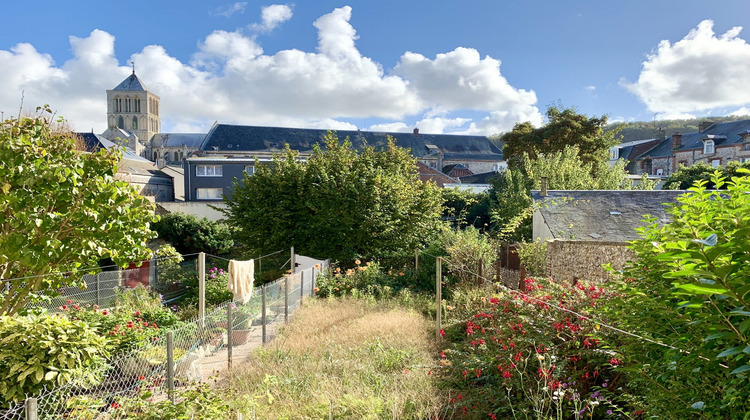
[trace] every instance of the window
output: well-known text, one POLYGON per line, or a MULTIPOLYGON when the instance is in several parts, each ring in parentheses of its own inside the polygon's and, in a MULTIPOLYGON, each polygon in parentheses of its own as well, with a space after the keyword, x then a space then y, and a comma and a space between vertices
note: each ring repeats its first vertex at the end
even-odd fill
POLYGON ((715 168, 720 166, 721 164, 721 159, 714 159, 712 160, 711 161, 711 166, 715 168))
POLYGON ((136 98, 135 101, 135 112, 141 112, 141 100, 138 98, 136 98))
POLYGON ((222 188, 196 188, 196 198, 199 200, 217 200, 222 199, 222 195, 223 191, 222 188))
POLYGON ((119 116, 118 119, 118 125, 117 123, 118 128, 124 129, 124 120, 123 116, 119 116))
POLYGON ((196 176, 203 177, 218 177, 223 176, 223 171, 221 165, 196 165, 196 176))
POLYGON ((619 159, 619 149, 618 147, 614 147, 610 149, 610 156, 611 160, 615 160, 619 159))
POLYGON ((133 117, 132 119, 132 123, 131 128, 133 130, 138 130, 138 122, 137 117, 133 117))
POLYGON ((738 159, 740 163, 743 163, 750 162, 750 158, 741 157, 738 159))
POLYGON ((255 167, 251 165, 246 165, 244 171, 248 176, 252 176, 255 172, 255 167))
POLYGON ((656 169, 656 174, 657 176, 661 176, 664 175, 664 170, 660 168, 658 169, 656 169))
POLYGON ((714 141, 712 140, 705 140, 704 143, 704 149, 703 153, 706 154, 711 154, 715 153, 714 141))

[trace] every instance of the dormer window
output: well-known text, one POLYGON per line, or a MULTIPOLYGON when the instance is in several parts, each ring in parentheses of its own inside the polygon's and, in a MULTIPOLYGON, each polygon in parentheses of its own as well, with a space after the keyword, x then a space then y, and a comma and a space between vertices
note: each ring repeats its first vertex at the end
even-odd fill
POLYGON ((614 147, 610 148, 610 156, 611 160, 615 160, 619 159, 619 148, 617 147, 614 147))
POLYGON ((704 148, 703 153, 706 154, 711 154, 715 153, 715 145, 714 140, 704 140, 704 148))

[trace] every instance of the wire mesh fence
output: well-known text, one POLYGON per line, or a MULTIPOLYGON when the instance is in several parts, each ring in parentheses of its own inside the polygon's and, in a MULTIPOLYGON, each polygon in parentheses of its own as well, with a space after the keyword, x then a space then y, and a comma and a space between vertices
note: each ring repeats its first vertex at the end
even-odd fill
MULTIPOLYGON (((231 368, 232 363, 241 361, 255 348, 273 339, 278 325, 288 320, 303 303, 304 298, 313 295, 316 279, 328 266, 327 262, 308 259, 311 266, 256 288, 247 302, 225 302, 206 311, 205 316, 199 316, 175 329, 163 330, 149 342, 140 344, 108 360, 105 366, 94 375, 96 379, 93 384, 69 383, 53 389, 47 389, 23 401, 15 402, 0 410, 0 420, 41 419, 116 419, 130 416, 120 407, 147 392, 152 402, 174 398, 174 389, 182 387, 189 387, 213 377, 231 368)), ((60 298, 95 299, 88 288, 62 296, 60 298)), ((108 294, 102 293, 101 282, 108 281, 122 283, 124 277, 120 275, 109 279, 87 279, 99 284, 99 299, 108 294)))

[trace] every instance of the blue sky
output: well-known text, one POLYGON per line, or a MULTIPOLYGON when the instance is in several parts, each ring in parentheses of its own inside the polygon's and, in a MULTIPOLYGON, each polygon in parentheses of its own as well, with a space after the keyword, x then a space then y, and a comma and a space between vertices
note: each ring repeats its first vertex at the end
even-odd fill
POLYGON ((466 2, 403 1, 307 1, 298 3, 151 0, 62 2, 44 0, 32 3, 12 2, 3 6, 4 23, 0 30, 0 112, 16 114, 22 93, 27 109, 48 102, 78 130, 106 130, 106 90, 114 87, 130 73, 130 60, 148 88, 161 96, 162 131, 206 132, 214 121, 243 124, 410 132, 417 125, 421 131, 488 135, 510 130, 515 123, 528 120, 541 125, 548 104, 571 106, 588 115, 608 114, 612 120, 642 120, 750 113, 750 35, 741 30, 750 15, 750 0, 616 1, 514 1, 478 0, 466 2))

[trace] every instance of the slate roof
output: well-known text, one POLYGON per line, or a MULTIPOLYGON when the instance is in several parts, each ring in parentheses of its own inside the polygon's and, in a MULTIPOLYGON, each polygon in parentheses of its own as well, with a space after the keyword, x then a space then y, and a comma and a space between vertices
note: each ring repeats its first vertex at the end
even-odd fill
POLYGON ((161 142, 162 147, 176 147, 183 146, 194 148, 199 148, 206 137, 206 133, 158 133, 154 135, 152 143, 161 142))
POLYGON ((90 132, 80 133, 74 133, 81 138, 85 146, 86 151, 94 152, 103 148, 105 148, 101 141, 107 139, 102 138, 98 135, 90 132))
POLYGON ((134 72, 124 80, 116 87, 112 90, 123 91, 145 91, 147 90, 145 86, 141 80, 135 75, 135 72, 134 72))
POLYGON ((498 172, 493 171, 489 172, 471 175, 459 177, 461 183, 466 184, 489 184, 490 179, 494 178, 494 177, 498 176, 498 172))
MULTIPOLYGON (((413 155, 418 158, 432 155, 437 156, 435 149, 427 146, 436 146, 443 154, 444 159, 483 160, 503 161, 502 151, 493 144, 484 136, 474 136, 439 134, 430 134, 394 133, 359 131, 337 130, 336 133, 340 141, 348 137, 356 149, 362 147, 364 141, 368 145, 380 148, 387 146, 387 135, 394 137, 397 146, 411 149, 413 155)), ((283 149, 285 144, 289 144, 290 148, 302 152, 308 152, 312 150, 313 145, 321 141, 328 130, 291 128, 249 126, 215 124, 208 134, 200 149, 208 151, 216 150, 223 151, 275 151, 283 149)))
POLYGON ((548 192, 548 197, 541 197, 538 191, 532 191, 532 196, 545 222, 556 239, 591 240, 618 242, 630 241, 638 238, 635 228, 643 225, 643 216, 649 214, 656 217, 662 225, 670 220, 665 210, 665 203, 674 203, 677 197, 685 193, 685 191, 673 190, 615 190, 607 191, 601 190, 571 191, 555 190, 548 192))
MULTIPOLYGON (((686 133, 682 135, 682 144, 678 150, 682 150, 703 149, 703 139, 709 138, 713 138, 716 146, 729 145, 742 143, 743 140, 740 134, 750 129, 750 119, 714 124, 702 132, 686 133)), ((649 156, 652 158, 663 158, 673 156, 672 137, 670 136, 652 149, 642 153, 637 158, 642 158, 649 156)))

